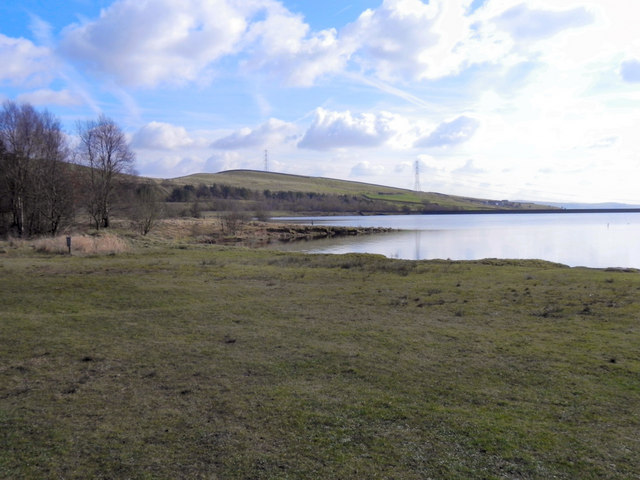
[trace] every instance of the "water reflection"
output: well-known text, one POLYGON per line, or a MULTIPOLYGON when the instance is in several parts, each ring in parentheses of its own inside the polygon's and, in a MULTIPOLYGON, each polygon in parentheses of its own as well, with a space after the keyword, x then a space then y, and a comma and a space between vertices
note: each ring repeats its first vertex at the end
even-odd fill
POLYGON ((375 253, 395 258, 410 259, 443 259, 466 260, 487 258, 543 259, 573 266, 606 267, 631 267, 640 268, 640 213, 609 214, 456 215, 420 216, 346 217, 319 217, 297 220, 301 223, 344 225, 389 227, 404 230, 384 234, 326 239, 291 244, 280 248, 315 253, 375 253))

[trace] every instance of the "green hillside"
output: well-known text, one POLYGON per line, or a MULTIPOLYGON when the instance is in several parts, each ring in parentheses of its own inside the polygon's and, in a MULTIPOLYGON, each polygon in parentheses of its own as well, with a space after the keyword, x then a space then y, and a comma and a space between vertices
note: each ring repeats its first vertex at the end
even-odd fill
POLYGON ((348 195, 410 211, 439 210, 491 210, 495 209, 526 210, 553 208, 548 206, 528 203, 519 203, 455 196, 429 192, 416 192, 411 190, 366 183, 319 177, 314 177, 250 170, 231 170, 213 174, 201 173, 162 181, 164 187, 194 185, 225 185, 236 188, 244 188, 258 192, 268 191, 273 192, 291 192, 312 193, 326 195, 348 195))
POLYGON ((174 179, 170 181, 182 185, 190 184, 195 185, 202 184, 209 185, 214 183, 247 188, 254 190, 262 190, 267 189, 277 191, 311 192, 329 194, 360 194, 377 192, 392 193, 409 192, 406 190, 371 184, 319 177, 314 177, 250 170, 231 170, 213 174, 200 173, 174 179))

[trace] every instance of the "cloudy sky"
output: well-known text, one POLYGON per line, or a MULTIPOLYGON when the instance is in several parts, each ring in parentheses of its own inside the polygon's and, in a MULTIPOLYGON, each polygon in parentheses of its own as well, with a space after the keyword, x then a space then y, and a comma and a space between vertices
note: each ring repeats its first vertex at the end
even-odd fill
POLYGON ((103 113, 115 120, 131 138, 139 174, 162 178, 240 168, 263 169, 266 149, 271 171, 338 178, 412 188, 417 160, 422 190, 487 198, 550 201, 614 201, 640 204, 640 36, 637 24, 640 13, 640 1, 630 0, 188 0, 3 0, 0 4, 0 100, 26 101, 59 117, 71 136, 78 120, 92 119, 103 113))

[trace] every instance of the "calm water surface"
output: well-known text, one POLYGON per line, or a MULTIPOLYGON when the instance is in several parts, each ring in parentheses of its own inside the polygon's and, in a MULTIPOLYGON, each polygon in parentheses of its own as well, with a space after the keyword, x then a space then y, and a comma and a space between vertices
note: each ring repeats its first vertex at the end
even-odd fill
POLYGON ((296 217, 273 219, 295 223, 322 225, 375 227, 390 227, 401 231, 390 233, 292 243, 277 247, 281 249, 317 253, 346 253, 353 252, 381 254, 391 258, 471 260, 486 258, 542 259, 572 266, 585 266, 597 268, 612 267, 629 267, 640 268, 640 213, 612 213, 578 214, 559 214, 405 215, 382 216, 296 217))

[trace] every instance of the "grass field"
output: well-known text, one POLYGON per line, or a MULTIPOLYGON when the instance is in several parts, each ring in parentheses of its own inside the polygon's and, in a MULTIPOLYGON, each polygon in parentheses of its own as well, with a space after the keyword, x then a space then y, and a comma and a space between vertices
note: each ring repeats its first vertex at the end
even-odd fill
POLYGON ((1 249, 0 262, 0 478, 13 478, 402 479, 496 479, 501 478, 640 479, 640 275, 636 272, 603 271, 565 267, 537 261, 411 262, 366 255, 312 256, 233 248, 183 245, 179 248, 151 247, 113 255, 66 256, 1 249))

